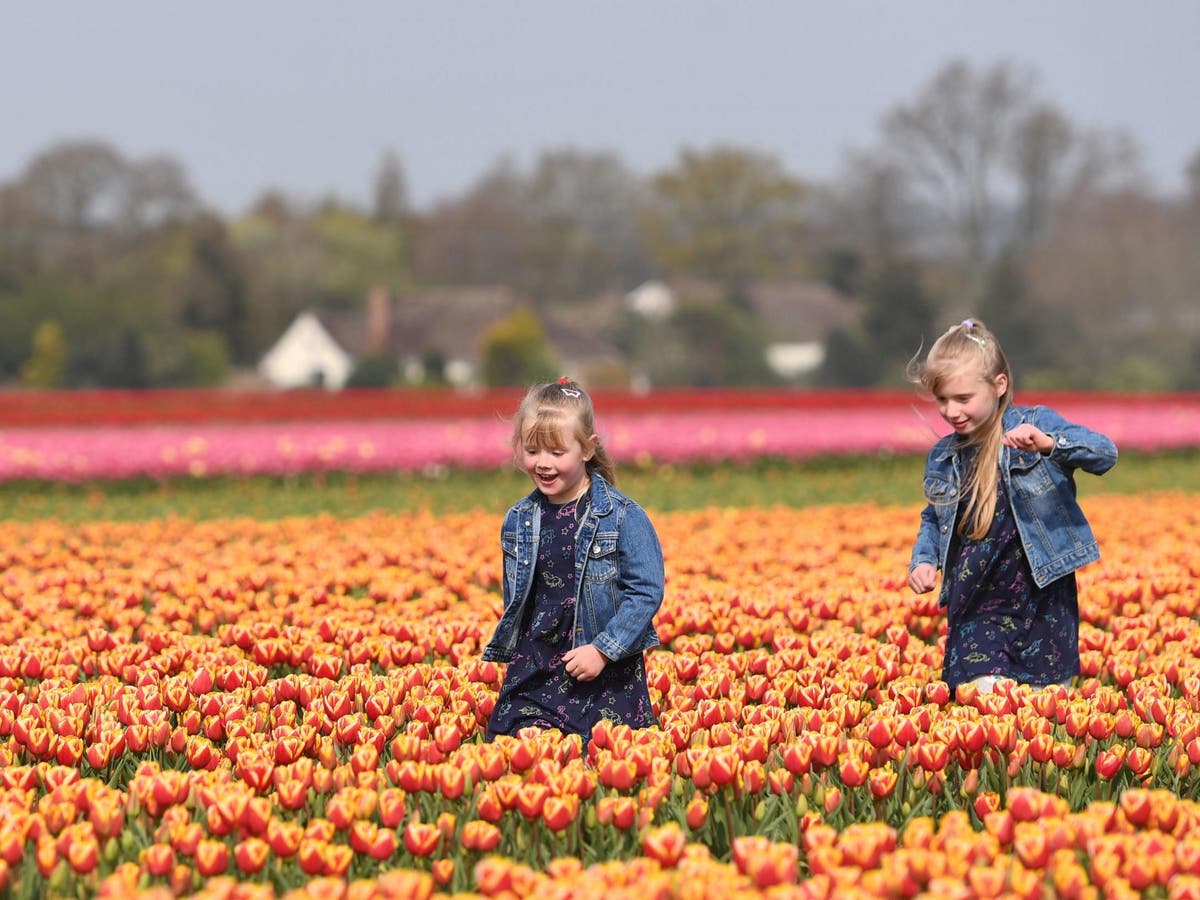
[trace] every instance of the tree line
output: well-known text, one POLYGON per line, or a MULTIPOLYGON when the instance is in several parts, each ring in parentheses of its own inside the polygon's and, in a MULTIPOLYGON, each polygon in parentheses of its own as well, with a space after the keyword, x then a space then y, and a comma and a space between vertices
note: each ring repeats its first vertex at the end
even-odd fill
MULTIPOLYGON (((308 203, 272 187, 236 218, 217 214, 191 186, 184 166, 172 157, 130 158, 103 140, 62 141, 38 153, 13 180, 0 184, 0 382, 42 387, 216 385, 255 362, 302 309, 359 310, 370 287, 382 284, 397 298, 427 285, 507 285, 529 300, 533 316, 548 309, 583 316, 595 296, 629 290, 651 277, 687 276, 719 286, 719 302, 681 302, 648 342, 628 320, 601 335, 624 353, 626 374, 653 372, 657 384, 763 384, 774 378, 761 357, 768 336, 745 300, 748 284, 775 280, 823 280, 854 300, 856 323, 828 335, 824 364, 807 380, 832 387, 897 383, 905 360, 961 314, 978 314, 1002 336, 1022 385, 1122 389, 1197 389, 1200 381, 1200 147, 1187 169, 1183 193, 1163 197, 1147 185, 1134 135, 1076 122, 1040 90, 1036 74, 1011 63, 977 66, 953 60, 881 117, 873 144, 847 152, 842 171, 829 184, 803 179, 769 152, 731 145, 682 149, 671 166, 649 175, 634 174, 615 153, 568 148, 544 151, 527 170, 502 157, 463 193, 418 212, 409 203, 402 154, 390 149, 370 176, 371 200, 365 209, 333 197, 308 203), (664 367, 672 348, 705 347, 703 365, 664 367)), ((484 370, 490 382, 520 382, 520 353, 484 370)), ((509 328, 521 340, 539 340, 536 329, 509 328)))

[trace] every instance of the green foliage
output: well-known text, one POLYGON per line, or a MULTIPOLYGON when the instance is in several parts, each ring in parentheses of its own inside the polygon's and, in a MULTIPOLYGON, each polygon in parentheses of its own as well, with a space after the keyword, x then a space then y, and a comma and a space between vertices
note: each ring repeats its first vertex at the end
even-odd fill
POLYGON ((207 387, 220 386, 227 378, 230 371, 230 355, 224 335, 215 331, 199 331, 190 333, 185 337, 185 355, 184 378, 185 383, 192 386, 207 387))
POLYGON ((825 356, 818 379, 822 384, 841 387, 870 387, 878 384, 883 375, 883 366, 880 358, 872 349, 861 331, 838 329, 830 333, 827 339, 825 356))
POLYGON ((484 336, 481 358, 481 378, 484 384, 491 387, 520 386, 552 379, 558 368, 558 363, 553 354, 540 321, 531 309, 522 307, 506 319, 494 324, 484 336))
POLYGON ((21 367, 21 382, 26 386, 40 388, 49 388, 60 387, 64 383, 68 349, 61 325, 54 321, 45 321, 38 325, 33 337, 32 346, 32 355, 21 367))
POLYGON ((919 268, 912 263, 895 263, 882 268, 871 280, 864 302, 863 326, 868 351, 882 362, 881 382, 901 381, 906 363, 923 345, 927 348, 934 334, 941 333, 934 321, 935 305, 924 289, 919 268))
MULTIPOLYGON (((287 477, 133 480, 79 484, 31 482, 0 483, 0 517, 6 520, 56 519, 67 522, 184 517, 198 519, 249 517, 271 519, 307 515, 361 516, 377 510, 447 513, 484 509, 501 516, 507 507, 530 487, 526 477, 507 466, 493 471, 440 471, 430 474, 384 474, 316 473, 287 477)), ((652 512, 702 508, 793 507, 847 503, 920 506, 923 456, 882 454, 857 457, 827 457, 803 461, 760 459, 745 464, 620 466, 621 489, 652 512)), ((1200 451, 1186 450, 1156 454, 1123 452, 1120 464, 1102 478, 1088 478, 1080 483, 1081 496, 1164 491, 1200 492, 1200 451)))
POLYGON ((685 303, 676 309, 665 323, 648 325, 640 344, 641 361, 652 382, 659 385, 707 387, 720 386, 758 386, 772 384, 777 380, 765 360, 765 339, 756 319, 744 309, 729 303, 685 303))
POLYGON ((656 201, 643 215, 640 229, 650 257, 665 271, 686 273, 730 284, 737 277, 764 277, 785 272, 803 256, 800 238, 804 218, 801 207, 804 191, 801 183, 789 176, 776 157, 732 148, 718 148, 707 152, 683 151, 675 167, 654 179, 656 201))
POLYGON ((398 362, 393 356, 383 355, 372 355, 364 358, 357 363, 347 381, 346 386, 350 388, 371 387, 381 388, 394 386, 398 382, 400 373, 398 362))

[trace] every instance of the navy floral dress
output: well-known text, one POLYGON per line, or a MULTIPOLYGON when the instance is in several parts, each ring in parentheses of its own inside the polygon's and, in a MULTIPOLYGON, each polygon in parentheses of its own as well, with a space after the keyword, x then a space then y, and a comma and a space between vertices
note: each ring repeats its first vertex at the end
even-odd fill
POLYGON ((595 680, 583 682, 567 676, 562 658, 572 647, 576 596, 575 573, 575 531, 586 509, 577 506, 587 498, 556 506, 540 495, 541 525, 532 599, 527 605, 520 639, 507 669, 486 731, 489 740, 499 734, 514 734, 523 727, 555 728, 565 733, 581 734, 586 742, 596 722, 605 719, 639 728, 656 724, 648 693, 643 653, 609 662, 595 680))
MULTIPOLYGON (((983 675, 995 675, 1038 686, 1064 681, 1079 673, 1078 631, 1079 627, 1076 580, 1073 572, 1038 589, 1025 555, 1002 477, 997 482, 996 512, 987 535, 978 541, 956 533, 949 550, 947 615, 949 628, 942 677, 952 691, 959 685, 983 675)), ((961 521, 964 503, 959 505, 957 520, 961 521)))

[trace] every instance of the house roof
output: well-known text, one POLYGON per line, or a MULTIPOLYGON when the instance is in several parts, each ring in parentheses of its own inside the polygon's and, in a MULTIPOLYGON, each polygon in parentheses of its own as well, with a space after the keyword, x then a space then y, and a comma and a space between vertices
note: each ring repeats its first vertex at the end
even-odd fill
POLYGON ((511 314, 526 301, 509 288, 496 286, 460 287, 426 290, 396 298, 392 303, 389 345, 398 356, 418 357, 431 350, 438 350, 448 359, 478 359, 483 337, 490 327, 511 314))
POLYGON ((853 300, 823 282, 790 281, 786 282, 761 282, 749 285, 748 298, 774 342, 823 342, 832 330, 849 327, 855 322, 858 312, 853 300))

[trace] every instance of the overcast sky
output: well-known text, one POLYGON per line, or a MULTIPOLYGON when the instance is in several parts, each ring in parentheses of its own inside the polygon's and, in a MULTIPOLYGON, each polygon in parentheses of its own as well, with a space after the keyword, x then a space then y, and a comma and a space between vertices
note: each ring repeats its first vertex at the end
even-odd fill
POLYGON ((881 115, 912 98, 944 63, 959 56, 980 67, 1007 59, 1037 73, 1041 92, 1083 126, 1127 129, 1138 140, 1147 172, 1163 192, 1181 188, 1183 166, 1200 148, 1200 2, 1196 0, 834 0, 777 2, 688 0, 476 0, 310 2, 306 0, 175 0, 37 0, 6 3, 0 73, 0 182, 18 178, 33 155, 62 139, 103 138, 131 159, 165 152, 182 161, 199 196, 228 213, 240 212, 269 186, 312 200, 331 194, 365 204, 383 151, 394 147, 404 163, 411 199, 418 208, 466 189, 505 153, 527 167, 541 150, 567 147, 614 152, 640 175, 671 165, 681 149, 733 144, 774 154, 797 177, 824 181, 837 175, 846 150, 875 144, 881 115))

